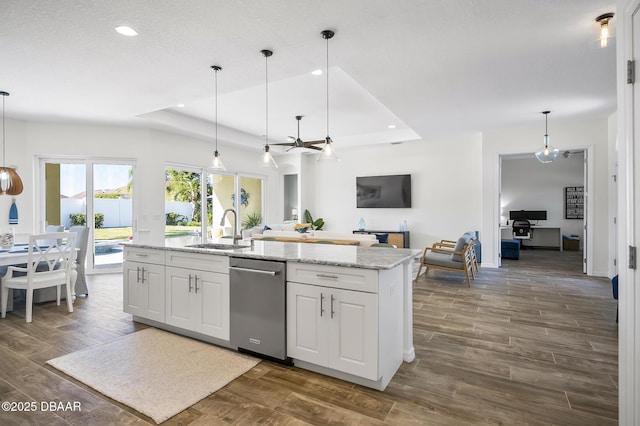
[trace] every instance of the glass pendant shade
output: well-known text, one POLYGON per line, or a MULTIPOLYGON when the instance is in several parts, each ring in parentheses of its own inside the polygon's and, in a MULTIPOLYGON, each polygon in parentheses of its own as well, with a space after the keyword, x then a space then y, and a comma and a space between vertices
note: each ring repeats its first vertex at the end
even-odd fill
POLYGON ((542 113, 545 117, 545 127, 544 144, 542 148, 535 153, 536 158, 542 163, 548 163, 553 162, 557 158, 559 154, 559 150, 553 147, 549 142, 550 140, 548 132, 548 115, 551 111, 543 111, 542 113))
POLYGON ((549 144, 549 137, 547 133, 544 137, 544 146, 540 150, 535 153, 536 158, 542 163, 549 163, 553 161, 558 157, 559 153, 558 149, 549 144))
POLYGON ((330 137, 326 137, 322 150, 318 156, 316 161, 322 161, 326 160, 335 161, 340 161, 340 160, 336 152, 330 137))
POLYGON ((223 163, 220 156, 219 152, 216 150, 213 157, 212 162, 211 168, 215 170, 227 171, 226 170, 226 168, 223 163))
POLYGON ((263 152, 260 159, 260 166, 270 168, 278 168, 278 166, 275 161, 270 152, 270 149, 268 145, 264 145, 263 152))

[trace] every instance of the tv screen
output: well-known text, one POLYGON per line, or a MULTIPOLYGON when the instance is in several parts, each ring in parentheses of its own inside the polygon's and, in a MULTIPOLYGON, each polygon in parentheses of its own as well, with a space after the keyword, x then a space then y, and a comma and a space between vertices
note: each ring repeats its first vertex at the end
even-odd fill
POLYGON ((357 195, 357 208, 411 208, 411 174, 405 175, 372 176, 362 177, 356 177, 357 195))
POLYGON ((509 211, 509 220, 547 220, 547 211, 532 211, 521 210, 517 211, 509 211))

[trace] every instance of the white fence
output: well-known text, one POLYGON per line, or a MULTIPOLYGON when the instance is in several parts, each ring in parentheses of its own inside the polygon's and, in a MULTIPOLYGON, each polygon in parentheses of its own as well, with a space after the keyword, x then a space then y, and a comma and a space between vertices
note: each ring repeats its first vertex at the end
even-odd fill
MULTIPOLYGON (((118 227, 128 227, 132 226, 132 199, 116 199, 94 198, 94 209, 95 213, 102 213, 104 217, 103 227, 107 228, 118 227)), ((86 214, 86 199, 63 198, 61 200, 61 222, 68 229, 71 225, 69 214, 86 214)), ((165 213, 173 212, 185 216, 190 222, 191 218, 192 207, 190 203, 186 202, 174 202, 165 202, 165 213)))

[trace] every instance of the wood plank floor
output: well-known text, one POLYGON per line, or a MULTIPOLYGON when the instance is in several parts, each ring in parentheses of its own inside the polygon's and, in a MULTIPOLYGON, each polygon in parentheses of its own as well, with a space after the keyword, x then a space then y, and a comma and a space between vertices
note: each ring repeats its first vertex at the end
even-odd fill
MULTIPOLYGON (((433 270, 414 285, 414 328, 416 359, 412 364, 404 363, 384 393, 294 368, 285 367, 265 361, 230 384, 164 423, 168 425, 265 424, 409 425, 520 424, 589 425, 617 425, 618 376, 616 306, 608 279, 587 277, 581 273, 581 253, 538 250, 522 251, 520 260, 505 260, 501 270, 482 270, 469 289, 461 274, 433 270)), ((44 401, 81 402, 81 411, 0 412, 0 425, 118 425, 153 424, 152 420, 100 394, 48 366, 46 360, 146 328, 131 321, 131 316, 122 312, 122 279, 120 275, 89 276, 89 297, 78 299, 72 314, 52 303, 35 306, 32 324, 25 324, 23 307, 0 320, 0 401, 37 401, 44 401)))

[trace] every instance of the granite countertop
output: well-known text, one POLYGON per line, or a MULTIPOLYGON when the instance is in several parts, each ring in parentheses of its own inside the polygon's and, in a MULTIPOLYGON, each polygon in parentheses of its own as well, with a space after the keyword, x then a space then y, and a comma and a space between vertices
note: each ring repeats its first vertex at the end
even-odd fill
POLYGON ((189 247, 170 247, 132 243, 123 244, 127 247, 132 247, 196 253, 212 254, 255 259, 307 263, 360 268, 367 269, 391 269, 422 254, 421 250, 335 245, 285 242, 273 241, 254 241, 254 246, 238 249, 212 249, 189 247))

